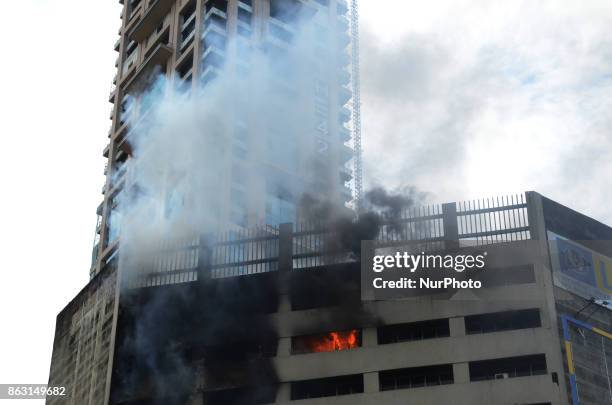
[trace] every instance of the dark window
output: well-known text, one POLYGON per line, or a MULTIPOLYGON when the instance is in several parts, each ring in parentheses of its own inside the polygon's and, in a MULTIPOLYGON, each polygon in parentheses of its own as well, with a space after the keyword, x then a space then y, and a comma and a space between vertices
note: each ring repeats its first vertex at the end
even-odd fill
POLYGON ((208 13, 212 8, 216 8, 221 11, 223 12, 227 12, 227 0, 208 0, 205 5, 205 12, 208 13))
POLYGON ((487 272, 483 273, 479 279, 482 283, 488 287, 505 286, 510 285, 531 284, 535 283, 535 274, 533 265, 530 265, 496 268, 489 269, 487 272))
POLYGON ((470 362, 469 364, 470 378, 471 381, 477 381, 510 378, 526 376, 541 375, 547 373, 546 359, 544 354, 532 355, 470 362))
POLYGON ((128 58, 136 51, 138 44, 136 41, 132 40, 128 43, 128 45, 126 49, 126 59, 128 58))
POLYGON ((278 19, 286 23, 290 23, 296 20, 301 8, 300 2, 296 0, 270 0, 270 17, 278 19))
POLYGON ((180 78, 184 80, 187 78, 188 74, 192 72, 193 60, 193 56, 192 54, 188 56, 187 55, 185 59, 177 69, 180 78))
POLYGON ((509 311, 485 314, 465 316, 465 326, 467 334, 474 334, 513 330, 540 327, 541 323, 539 309, 528 309, 524 310, 509 311))
POLYGON ((361 346, 361 331, 356 329, 351 330, 299 336, 292 337, 292 353, 296 354, 303 353, 308 353, 327 352, 354 349, 361 346))
POLYGON ((276 398, 276 387, 265 386, 265 387, 252 388, 248 389, 233 389, 210 392, 206 393, 206 405, 254 405, 275 403, 276 398))
POLYGON ((450 337, 449 323, 449 319, 438 319, 418 322, 399 324, 380 326, 377 331, 378 335, 378 344, 385 344, 442 337, 450 337))
POLYGON ((239 0, 239 2, 252 7, 252 0, 239 0))
POLYGON ((195 16, 196 4, 194 0, 187 6, 185 8, 181 14, 181 35, 180 44, 181 50, 185 49, 189 44, 193 42, 195 29, 195 16))
POLYGON ((277 339, 267 339, 269 340, 253 341, 241 341, 228 343, 221 345, 212 346, 208 347, 206 353, 211 362, 215 362, 220 361, 228 363, 237 360, 254 359, 275 357, 277 353, 278 341, 277 339))
POLYGON ((363 378, 362 374, 352 375, 311 380, 300 381, 291 383, 291 400, 297 400, 311 398, 315 398, 363 393, 364 389, 363 378))
POLYGON ((143 0, 130 0, 130 1, 128 4, 128 13, 130 19, 133 16, 136 9, 142 1, 143 0))
POLYGON ((195 13, 196 9, 196 1, 192 1, 183 8, 181 13, 184 18, 184 19, 188 19, 189 17, 195 13))
POLYGON ((130 115, 132 111, 133 105, 133 101, 134 103, 132 96, 128 94, 126 94, 123 98, 121 102, 121 105, 120 109, 119 116, 120 125, 122 125, 131 118, 130 115))
POLYGON ((450 384, 454 383, 453 369, 451 364, 409 368, 381 371, 379 374, 380 391, 412 388, 450 384))
POLYGON ((238 20, 250 25, 251 24, 252 14, 251 12, 242 8, 238 8, 238 11, 237 16, 238 20))
POLYGON ((206 17, 204 25, 206 29, 210 26, 215 26, 221 30, 225 31, 227 22, 225 18, 220 16, 216 14, 210 14, 210 15, 206 17))

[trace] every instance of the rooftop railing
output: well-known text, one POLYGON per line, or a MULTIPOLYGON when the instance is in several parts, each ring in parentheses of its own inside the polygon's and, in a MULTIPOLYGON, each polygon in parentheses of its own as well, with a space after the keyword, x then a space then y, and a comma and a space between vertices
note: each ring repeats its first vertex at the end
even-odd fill
MULTIPOLYGON (((300 223, 228 231, 212 236, 201 236, 183 240, 165 241, 146 267, 138 270, 136 279, 132 280, 131 285, 141 287, 196 281, 201 278, 224 278, 276 271, 287 268, 294 270, 358 261, 359 239, 348 243, 347 238, 355 237, 350 232, 328 224, 300 223)), ((531 239, 528 217, 528 208, 525 194, 514 195, 454 203, 416 207, 405 209, 395 215, 383 215, 374 239, 380 247, 396 246, 409 241, 425 242, 438 246, 445 241, 452 240, 472 246, 531 239)))

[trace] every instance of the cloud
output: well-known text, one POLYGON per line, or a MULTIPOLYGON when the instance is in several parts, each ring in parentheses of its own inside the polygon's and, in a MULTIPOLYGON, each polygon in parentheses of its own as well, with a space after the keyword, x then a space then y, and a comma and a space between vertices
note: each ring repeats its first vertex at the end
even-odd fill
MULTIPOLYGON (((394 10, 405 19, 402 24, 394 25, 394 15, 386 28, 377 21, 381 16, 362 14, 362 75, 365 175, 369 183, 389 182, 393 185, 411 184, 433 193, 437 201, 458 200, 518 191, 535 190, 607 223, 612 223, 611 193, 608 186, 612 172, 612 120, 609 113, 612 102, 612 9, 604 2, 588 1, 576 6, 558 2, 455 2, 436 1, 431 7, 405 5, 405 10, 394 10)), ((376 7, 393 10, 391 3, 383 1, 376 7)))

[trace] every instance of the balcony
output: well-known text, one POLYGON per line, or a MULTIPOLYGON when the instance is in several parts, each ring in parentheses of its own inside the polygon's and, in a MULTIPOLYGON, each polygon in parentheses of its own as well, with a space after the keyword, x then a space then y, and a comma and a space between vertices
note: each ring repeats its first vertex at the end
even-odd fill
POLYGON ((353 173, 351 168, 344 166, 343 165, 340 169, 340 180, 342 184, 343 184, 349 181, 353 178, 353 173))
POLYGON ((350 44, 351 40, 350 35, 346 32, 342 32, 337 35, 337 42, 340 47, 343 48, 347 47, 350 44))
POLYGON ((339 105, 343 106, 348 103, 351 99, 352 97, 352 93, 348 88, 344 86, 340 86, 339 89, 338 93, 338 97, 339 105))
POLYGON ((181 27, 180 51, 182 52, 192 43, 195 36, 195 23, 196 17, 195 13, 189 17, 185 20, 181 27))
POLYGON ((283 0, 270 0, 270 17, 280 19, 284 22, 290 24, 294 24, 301 18, 309 18, 317 13, 317 6, 308 0, 298 0, 290 2, 283 0))
POLYGON ((226 32, 227 22, 227 17, 226 13, 215 7, 213 7, 205 14, 204 21, 204 28, 206 29, 212 26, 214 26, 220 30, 226 32))
POLYGON ((209 45, 206 49, 201 57, 203 69, 206 69, 206 67, 211 66, 217 68, 222 68, 225 61, 225 52, 214 45, 209 45))
POLYGON ((346 1, 347 0, 337 0, 337 13, 340 15, 344 15, 348 13, 348 5, 346 1))
POLYGON ((202 46, 204 50, 208 49, 209 47, 213 46, 219 49, 225 49, 227 40, 226 35, 226 31, 216 25, 209 25, 205 30, 202 35, 202 46))
POLYGON ((337 65, 341 67, 349 66, 350 64, 350 58, 348 53, 346 49, 341 52, 340 51, 337 55, 336 62, 337 60, 337 65))
POLYGON ((349 28, 349 22, 348 18, 344 15, 338 15, 337 22, 337 28, 340 33, 344 33, 348 32, 349 28))
POLYGON ((124 78, 124 83, 126 83, 124 88, 128 88, 131 84, 135 82, 142 73, 155 66, 159 66, 165 64, 169 59, 172 55, 173 51, 170 44, 159 43, 153 50, 149 51, 149 56, 145 60, 135 71, 124 78))
POLYGON ((114 103, 114 101, 116 93, 116 86, 113 86, 111 89, 110 93, 109 91, 109 97, 108 101, 111 103, 114 103))
POLYGON ((167 44, 169 41, 170 31, 169 24, 166 24, 152 34, 152 35, 147 42, 145 52, 145 59, 149 57, 154 49, 160 44, 167 44))
POLYGON ((347 203, 353 200, 353 197, 351 189, 345 186, 340 188, 340 195, 343 200, 344 203, 347 203))
POLYGON ((346 107, 342 107, 340 110, 338 115, 339 123, 342 124, 346 123, 346 122, 350 121, 351 117, 351 111, 350 109, 346 107))
POLYGON ((148 38, 154 31, 161 21, 168 13, 175 2, 174 0, 155 0, 145 12, 143 16, 140 20, 128 33, 128 38, 132 39, 138 42, 142 42, 148 38))
POLYGON ((135 70, 136 63, 138 58, 138 51, 134 51, 124 62, 121 71, 121 83, 128 81, 133 74, 135 70))
POLYGON ((204 68, 204 70, 200 76, 200 81, 202 85, 203 86, 204 86, 212 81, 216 78, 221 74, 220 70, 212 66, 207 66, 209 67, 204 68))
POLYGON ((342 142, 345 143, 351 140, 352 139, 352 135, 350 130, 343 125, 339 127, 339 135, 342 142))
POLYGON ((347 162, 354 157, 354 150, 350 147, 346 145, 342 145, 340 148, 340 157, 342 162, 347 162))
POLYGON ((117 143, 117 148, 124 151, 129 155, 131 155, 132 151, 131 144, 130 146, 129 139, 129 134, 130 136, 129 130, 126 124, 120 128, 120 130, 116 139, 117 143))
POLYGON ((351 78, 350 73, 345 69, 339 69, 338 76, 338 80, 339 84, 345 86, 350 84, 351 78))
POLYGON ((135 16, 139 14, 144 6, 144 1, 140 1, 136 4, 137 5, 131 4, 135 2, 131 2, 128 6, 128 24, 132 21, 133 21, 135 16))
POLYGON ((205 4, 205 16, 207 16, 214 10, 216 10, 222 16, 227 19, 227 14, 228 4, 227 0, 208 0, 205 4))

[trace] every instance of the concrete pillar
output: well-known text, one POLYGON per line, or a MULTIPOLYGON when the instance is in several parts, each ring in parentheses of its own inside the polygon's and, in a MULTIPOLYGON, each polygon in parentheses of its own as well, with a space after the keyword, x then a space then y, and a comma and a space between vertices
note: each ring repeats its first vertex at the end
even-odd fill
POLYGON ((211 279, 211 261, 212 253, 211 244, 212 244, 210 236, 206 234, 201 234, 199 240, 198 259, 197 270, 198 276, 198 280, 203 281, 211 279))
POLYGON ((289 293, 289 273, 293 268, 293 223, 284 223, 279 225, 279 250, 278 257, 279 279, 279 304, 278 313, 284 313, 291 312, 291 303, 289 293))
POLYGON ((290 383, 281 383, 278 388, 276 400, 277 403, 282 403, 289 402, 291 399, 291 388, 290 383))
POLYGON ((378 344, 377 339, 377 329, 375 328, 364 328, 362 331, 362 347, 376 346, 378 344))
POLYGON ((449 319, 450 336, 453 337, 465 336, 466 334, 464 317, 454 317, 449 319))
POLYGON ((280 271, 288 271, 292 270, 293 262, 293 223, 284 223, 279 225, 279 252, 278 265, 280 271))
POLYGON ((467 362, 463 363, 454 363, 453 366, 454 383, 456 384, 469 383, 470 381, 469 370, 469 366, 467 362))
POLYGON ((370 393, 379 392, 379 379, 378 372, 370 372, 368 373, 364 373, 364 393, 370 393))
POLYGON ((291 303, 289 294, 285 293, 286 292, 282 292, 279 296, 279 301, 278 312, 280 313, 284 313, 291 312, 291 303))
POLYGON ((279 339, 277 351, 277 356, 290 356, 291 354, 291 338, 289 337, 284 337, 279 339))
POLYGON ((445 249, 455 249, 459 248, 459 234, 457 216, 457 212, 456 203, 447 203, 442 205, 443 224, 445 245, 445 249))

